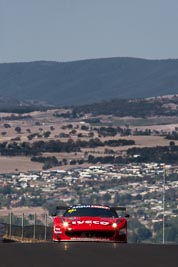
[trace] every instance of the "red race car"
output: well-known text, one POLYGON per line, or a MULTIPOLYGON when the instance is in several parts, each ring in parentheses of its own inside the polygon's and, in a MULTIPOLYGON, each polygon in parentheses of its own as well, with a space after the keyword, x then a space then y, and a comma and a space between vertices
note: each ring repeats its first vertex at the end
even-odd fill
MULTIPOLYGON (((52 237, 53 241, 93 241, 114 242, 127 243, 127 219, 129 216, 128 214, 123 217, 119 217, 116 210, 120 210, 125 211, 126 209, 122 207, 112 207, 101 205, 76 205, 66 208, 66 210, 62 216, 59 215, 54 217, 53 232, 52 237)), ((58 211, 64 209, 64 207, 57 207, 58 211)))

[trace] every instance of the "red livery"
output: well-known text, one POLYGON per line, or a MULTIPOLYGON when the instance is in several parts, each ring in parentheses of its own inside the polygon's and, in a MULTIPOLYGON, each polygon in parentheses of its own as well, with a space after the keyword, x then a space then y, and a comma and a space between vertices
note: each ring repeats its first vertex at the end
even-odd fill
MULTIPOLYGON (((53 233, 52 237, 53 241, 93 241, 114 242, 127 243, 127 220, 128 214, 124 217, 119 217, 116 210, 125 210, 125 208, 119 207, 111 207, 100 205, 96 205, 76 205, 66 208, 66 210, 62 216, 55 216, 54 220, 53 229, 53 233)), ((64 209, 64 207, 57 207, 57 209, 64 209)))

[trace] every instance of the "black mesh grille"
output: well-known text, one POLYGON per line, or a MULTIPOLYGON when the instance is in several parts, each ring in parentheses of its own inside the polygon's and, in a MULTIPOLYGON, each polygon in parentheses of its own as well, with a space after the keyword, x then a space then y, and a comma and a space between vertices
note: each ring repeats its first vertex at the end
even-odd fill
POLYGON ((67 236, 71 237, 92 238, 110 238, 114 236, 114 232, 112 231, 67 231, 65 232, 67 236))

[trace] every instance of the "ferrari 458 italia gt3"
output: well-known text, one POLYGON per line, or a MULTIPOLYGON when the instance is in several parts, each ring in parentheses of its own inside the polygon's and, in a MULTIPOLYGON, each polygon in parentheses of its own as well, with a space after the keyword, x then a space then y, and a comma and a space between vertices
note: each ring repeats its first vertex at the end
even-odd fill
MULTIPOLYGON (((75 205, 67 208, 63 215, 56 215, 54 219, 53 229, 53 233, 52 237, 53 241, 93 241, 114 242, 127 243, 127 219, 129 215, 122 217, 118 216, 116 210, 120 210, 124 211, 126 209, 121 207, 115 207, 117 208, 101 205, 75 205)), ((64 209, 64 207, 57 207, 58 211, 64 209)))

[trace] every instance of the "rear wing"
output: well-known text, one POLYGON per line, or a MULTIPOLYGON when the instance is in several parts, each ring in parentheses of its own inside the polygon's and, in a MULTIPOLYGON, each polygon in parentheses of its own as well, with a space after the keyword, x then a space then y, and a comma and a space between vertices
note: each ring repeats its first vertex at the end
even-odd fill
MULTIPOLYGON (((110 207, 116 211, 122 211, 126 212, 126 207, 117 206, 115 207, 110 207)), ((130 219, 130 215, 126 213, 124 217, 128 219, 129 217, 130 219)))
MULTIPOLYGON (((118 206, 113 206, 115 207, 110 207, 113 209, 122 211, 126 211, 126 207, 118 206)), ((56 210, 66 210, 72 207, 70 206, 58 206, 57 205, 56 210)))
POLYGON ((126 207, 116 206, 114 207, 110 207, 115 210, 126 211, 126 207))
POLYGON ((58 206, 57 205, 56 210, 66 210, 70 208, 70 206, 58 206))
POLYGON ((68 210, 71 206, 56 206, 55 212, 54 210, 51 214, 53 217, 57 216, 58 212, 57 213, 58 209, 60 211, 64 211, 68 210))

